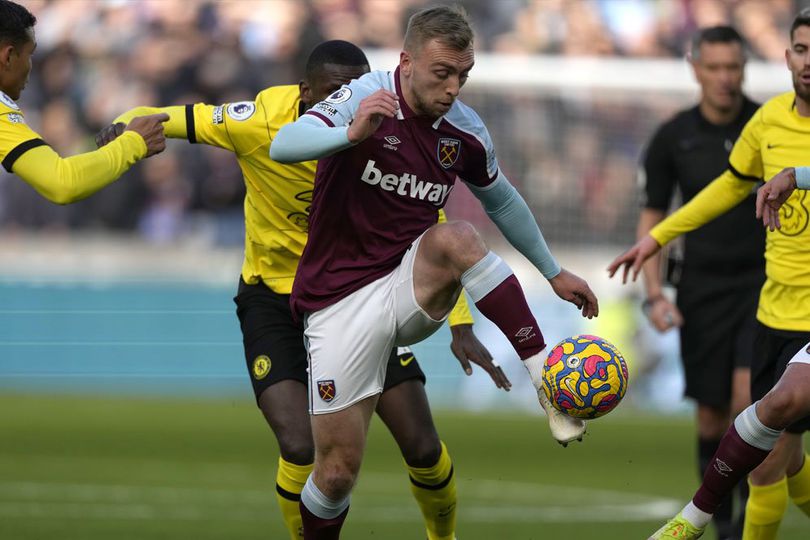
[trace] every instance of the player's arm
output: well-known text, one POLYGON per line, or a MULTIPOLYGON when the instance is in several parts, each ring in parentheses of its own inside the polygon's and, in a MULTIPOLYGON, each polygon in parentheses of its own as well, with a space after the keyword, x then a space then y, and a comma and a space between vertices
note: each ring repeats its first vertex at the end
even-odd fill
POLYGON ((763 108, 760 108, 749 121, 744 128, 730 155, 728 169, 706 187, 688 203, 653 228, 631 248, 612 261, 608 267, 608 273, 611 278, 621 267, 624 284, 632 270, 632 279, 635 280, 644 262, 659 251, 661 247, 678 236, 695 229, 705 224, 734 207, 747 197, 763 175, 763 167, 760 146, 761 133, 764 125, 763 118, 763 108))
POLYGON ((735 207, 749 195, 755 187, 758 179, 741 179, 734 175, 731 171, 727 170, 707 186, 690 201, 666 219, 651 229, 650 236, 661 246, 665 245, 677 237, 698 228, 735 207))
POLYGON ((299 119, 280 128, 270 146, 270 158, 279 163, 293 163, 320 159, 350 147, 354 145, 348 139, 348 126, 331 127, 323 124, 311 116, 303 115, 299 119))
POLYGON ((552 254, 532 213, 525 201, 501 171, 497 171, 495 180, 483 187, 468 182, 471 191, 481 202, 488 215, 510 243, 534 265, 549 282, 557 295, 581 309, 584 317, 590 318, 598 315, 598 301, 585 281, 561 267, 552 254))
POLYGON ((756 205, 756 217, 763 219, 763 224, 772 231, 781 227, 779 215, 779 209, 796 189, 810 189, 810 167, 785 168, 767 182, 758 191, 756 205))
POLYGON ((35 188, 43 197, 57 204, 68 204, 85 198, 116 180, 137 161, 161 151, 165 148, 162 123, 166 118, 162 115, 138 118, 128 130, 113 144, 101 149, 65 158, 61 157, 34 132, 21 123, 19 129, 8 126, 5 119, 0 126, 0 136, 7 140, 9 136, 21 141, 6 152, 2 152, 2 164, 7 171, 12 172, 35 188))
POLYGON ((681 235, 696 229, 726 212, 744 200, 756 186, 755 179, 740 179, 728 170, 713 181, 689 202, 650 230, 649 234, 641 238, 632 248, 615 259, 607 268, 611 277, 621 268, 623 268, 623 282, 627 282, 627 277, 632 269, 632 280, 636 279, 641 268, 645 261, 657 253, 661 247, 681 235))
MULTIPOLYGON (((668 138, 668 130, 665 124, 653 137, 645 153, 643 163, 639 171, 639 182, 643 187, 644 204, 639 216, 636 234, 638 240, 648 235, 651 229, 662 221, 671 202, 676 183, 675 168, 671 158, 671 150, 676 143, 668 138)), ((649 259, 643 266, 643 279, 646 291, 646 297, 642 303, 642 310, 657 330, 664 331, 674 326, 680 326, 684 323, 680 311, 663 293, 661 270, 661 255, 657 254, 649 259)))
POLYGON ((380 77, 388 77, 377 71, 352 81, 324 101, 317 104, 294 122, 283 126, 278 132, 270 147, 270 157, 275 161, 282 163, 291 163, 319 159, 348 148, 364 140, 374 133, 385 117, 394 118, 398 110, 398 99, 396 94, 383 88, 380 77))
POLYGON ((252 102, 240 102, 242 103, 216 106, 201 103, 178 106, 158 107, 150 107, 140 106, 127 111, 116 118, 111 125, 106 127, 96 135, 96 143, 100 148, 116 138, 133 118, 146 114, 162 113, 168 115, 169 119, 165 124, 165 137, 187 140, 192 143, 200 143, 219 147, 231 151, 236 151, 236 140, 244 131, 248 121, 262 121, 255 113, 256 105, 252 102), (239 116, 231 109, 237 105, 251 113, 243 112, 239 116))

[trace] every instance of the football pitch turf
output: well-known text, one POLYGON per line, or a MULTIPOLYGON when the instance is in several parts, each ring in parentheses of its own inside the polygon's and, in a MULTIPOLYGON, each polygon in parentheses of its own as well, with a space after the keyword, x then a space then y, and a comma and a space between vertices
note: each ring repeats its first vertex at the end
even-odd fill
MULTIPOLYGON (((3 540, 190 539, 286 539, 275 502, 274 477, 277 458, 275 440, 251 402, 217 400, 205 401, 4 394, 0 398, 0 536, 3 540)), ((592 423, 586 442, 564 449, 551 441, 543 417, 503 412, 481 414, 440 412, 435 422, 454 459, 459 493, 458 540, 527 539, 613 540, 643 539, 668 516, 678 510, 696 487, 693 463, 693 427, 687 418, 632 416, 620 412, 592 423)), ((424 539, 420 516, 411 496, 397 449, 382 424, 374 420, 367 451, 343 539, 424 539)), ((792 507, 782 525, 780 540, 808 539, 810 521, 792 507)))

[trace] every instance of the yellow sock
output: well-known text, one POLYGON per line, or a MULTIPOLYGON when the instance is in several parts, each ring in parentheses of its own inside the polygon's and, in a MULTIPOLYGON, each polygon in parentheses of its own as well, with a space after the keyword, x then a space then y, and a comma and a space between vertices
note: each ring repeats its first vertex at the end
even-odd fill
POLYGON ((804 463, 797 473, 792 476, 788 476, 787 480, 788 492, 795 505, 803 511, 806 515, 810 516, 810 455, 805 454, 804 463))
POLYGON ((776 540, 780 524, 787 507, 788 498, 787 483, 786 478, 782 479, 773 484, 758 486, 751 484, 749 479, 750 492, 746 508, 745 520, 743 534, 743 540, 776 540))
POLYGON ((276 496, 283 520, 292 540, 300 540, 303 536, 302 520, 299 508, 300 496, 307 479, 313 468, 313 464, 303 465, 297 465, 286 461, 279 456, 278 468, 276 479, 276 496))
POLYGON ((406 465, 410 475, 411 490, 419 506, 423 516, 429 540, 453 540, 455 534, 456 508, 457 494, 452 462, 446 447, 442 441, 441 446, 442 450, 438 461, 434 466, 426 468, 416 468, 406 465))

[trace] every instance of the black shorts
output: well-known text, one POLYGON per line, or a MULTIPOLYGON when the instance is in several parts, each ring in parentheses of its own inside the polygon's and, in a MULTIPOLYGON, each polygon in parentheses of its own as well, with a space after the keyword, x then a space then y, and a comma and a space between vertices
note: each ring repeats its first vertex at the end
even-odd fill
POLYGON ((696 400, 699 404, 720 408, 727 407, 731 401, 733 371, 738 368, 746 368, 751 366, 753 355, 752 351, 759 289, 752 288, 725 291, 715 295, 690 294, 689 289, 680 289, 678 293, 678 307, 684 317, 684 324, 680 330, 681 355, 685 377, 685 395, 696 400))
MULTIPOLYGON (((783 374, 789 362, 794 355, 807 345, 810 340, 810 332, 783 331, 771 328, 758 322, 756 329, 756 335, 754 344, 755 356, 755 361, 752 366, 752 377, 751 381, 752 401, 757 401, 767 394, 783 374)), ((810 415, 787 427, 787 431, 794 433, 801 433, 810 430, 810 415)))
MULTIPOLYGON (((257 401, 264 390, 276 382, 292 379, 307 385, 307 354, 304 344, 302 323, 294 321, 289 304, 289 295, 278 294, 262 283, 248 286, 240 277, 237 295, 234 299, 243 336, 243 342, 247 367, 257 401)), ((426 378, 412 352, 406 349, 400 355, 394 347, 389 358, 383 392, 406 380, 419 379, 424 385, 426 378)))

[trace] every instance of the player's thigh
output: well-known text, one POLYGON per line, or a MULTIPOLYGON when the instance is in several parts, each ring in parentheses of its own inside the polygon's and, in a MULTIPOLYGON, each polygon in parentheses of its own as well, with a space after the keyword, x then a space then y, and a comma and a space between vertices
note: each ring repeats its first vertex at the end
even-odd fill
POLYGON ((399 267, 393 272, 394 284, 393 306, 396 326, 396 345, 407 346, 421 341, 435 332, 443 323, 456 301, 461 288, 456 287, 451 295, 434 306, 432 311, 424 307, 417 299, 415 280, 416 276, 416 263, 421 244, 427 232, 415 240, 403 257, 399 267))
POLYGON ((413 280, 414 296, 418 304, 434 319, 439 319, 445 316, 456 302, 460 289, 460 281, 462 272, 471 267, 486 254, 488 250, 473 226, 465 222, 451 222, 435 225, 418 238, 412 247, 413 252, 413 280))
POLYGON ((441 452, 440 441, 432 417, 424 386, 425 376, 409 348, 402 347, 392 351, 389 359, 384 390, 378 402, 376 411, 391 433, 398 445, 405 461, 410 465, 416 467, 428 467, 436 464, 441 452))
POLYGON ((365 286, 330 306, 309 314, 305 318, 305 341, 309 358, 310 412, 315 415, 333 413, 348 407, 368 397, 382 392, 387 360, 395 338, 396 326, 393 304, 394 272, 365 286))
MULTIPOLYGON (((805 349, 810 338, 810 332, 776 331, 770 330, 775 337, 772 353, 775 357, 774 370, 774 392, 780 387, 778 398, 784 400, 785 406, 781 409, 789 409, 790 422, 785 431, 799 434, 810 430, 810 416, 807 412, 805 404, 810 394, 807 377, 807 370, 802 368, 809 365, 798 361, 790 362, 805 349)), ((756 395, 752 383, 752 399, 759 399, 756 395)))
POLYGON ((308 403, 307 386, 298 380, 286 379, 278 382, 267 388, 259 397, 259 408, 276 437, 281 455, 286 461, 300 465, 313 463, 314 455, 314 447, 308 411, 308 403))
MULTIPOLYGON (((370 419, 378 400, 379 395, 372 395, 338 411, 311 416, 312 429, 316 452, 316 483, 321 487, 318 476, 328 485, 330 478, 337 482, 345 482, 347 477, 354 478, 358 473, 364 452, 370 419)), ((343 485, 338 488, 339 490, 352 487, 343 485)))
POLYGON ((258 406, 275 434, 283 457, 295 463, 309 463, 312 458, 312 441, 307 409, 307 365, 302 326, 293 319, 289 306, 289 296, 276 293, 262 284, 248 285, 240 280, 239 291, 235 299, 242 332, 246 364, 258 406))

